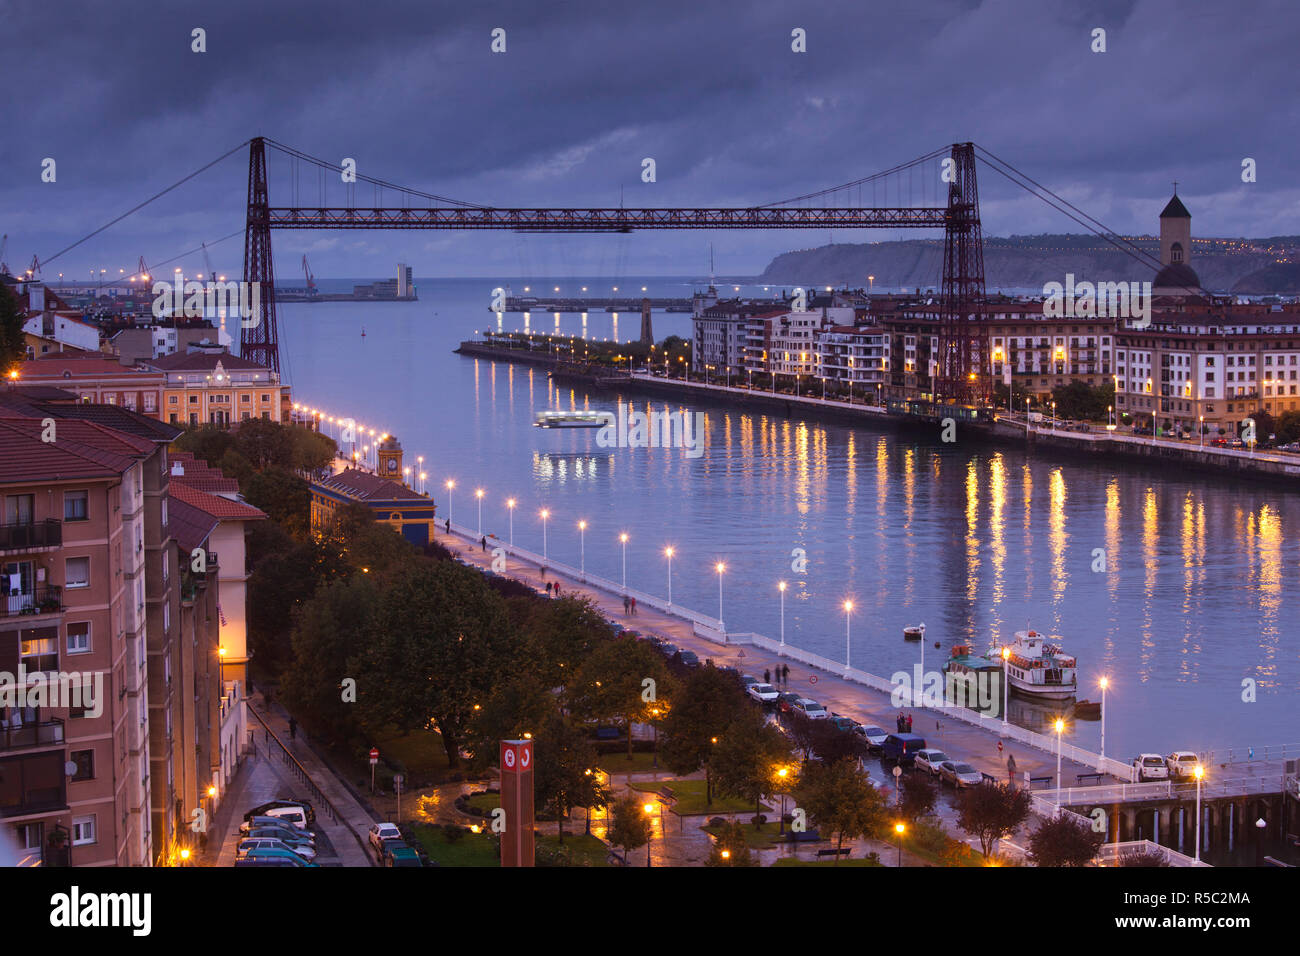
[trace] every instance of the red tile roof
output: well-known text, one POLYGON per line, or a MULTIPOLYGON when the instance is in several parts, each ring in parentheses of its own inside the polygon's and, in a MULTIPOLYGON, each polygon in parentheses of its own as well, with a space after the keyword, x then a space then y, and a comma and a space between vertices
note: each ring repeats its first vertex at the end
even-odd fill
POLYGON ((429 501, 428 497, 412 490, 398 482, 352 468, 348 468, 338 474, 314 484, 323 488, 341 493, 348 497, 359 500, 412 500, 429 501))
POLYGON ((137 460, 148 455, 153 447, 151 442, 89 422, 74 420, 60 420, 55 423, 55 442, 42 442, 42 419, 22 417, 0 409, 0 483, 50 482, 71 479, 121 475, 137 460))
POLYGON ((271 372, 267 367, 226 352, 216 353, 195 352, 189 353, 178 352, 156 358, 140 359, 141 363, 151 368, 167 371, 211 371, 219 362, 225 369, 234 371, 255 370, 271 372))
POLYGON ((219 523, 218 519, 204 511, 188 504, 183 500, 172 495, 169 504, 169 530, 183 552, 190 552, 202 546, 219 523))
POLYGON ((200 510, 217 519, 235 521, 263 520, 267 517, 262 511, 242 501, 235 501, 208 493, 189 486, 182 481, 172 481, 169 486, 169 496, 200 510))

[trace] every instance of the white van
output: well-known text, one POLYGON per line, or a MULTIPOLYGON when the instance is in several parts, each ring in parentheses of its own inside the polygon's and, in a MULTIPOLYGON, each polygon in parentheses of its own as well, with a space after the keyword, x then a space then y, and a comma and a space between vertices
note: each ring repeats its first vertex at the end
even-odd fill
POLYGON ((300 807, 278 807, 265 810, 263 816, 276 818, 292 824, 297 830, 307 830, 306 811, 300 807))

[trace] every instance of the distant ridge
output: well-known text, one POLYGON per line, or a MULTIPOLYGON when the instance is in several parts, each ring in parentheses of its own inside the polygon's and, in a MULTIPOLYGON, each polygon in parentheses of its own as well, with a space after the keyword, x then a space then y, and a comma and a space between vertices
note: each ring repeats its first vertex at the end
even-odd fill
MULTIPOLYGON (((817 284, 867 286, 869 274, 874 276, 873 286, 885 288, 938 288, 942 275, 943 244, 938 238, 854 244, 834 244, 777 255, 756 280, 768 284, 817 284)), ((1048 281, 1062 281, 1066 273, 1073 273, 1078 281, 1149 281, 1155 272, 1098 237, 1064 234, 1030 236, 986 237, 984 247, 986 285, 988 289, 1040 288, 1048 281)), ((1205 289, 1246 294, 1300 294, 1300 237, 1277 237, 1266 239, 1193 239, 1191 261, 1205 289)), ((1128 237, 1146 251, 1159 256, 1159 240, 1149 237, 1128 237)))

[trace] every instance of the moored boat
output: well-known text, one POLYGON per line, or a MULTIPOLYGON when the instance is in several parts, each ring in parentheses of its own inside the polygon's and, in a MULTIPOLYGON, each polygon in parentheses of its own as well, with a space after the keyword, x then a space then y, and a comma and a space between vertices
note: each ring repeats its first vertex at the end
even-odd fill
POLYGON ((545 411, 537 414, 534 423, 534 427, 547 428, 595 428, 614 424, 616 418, 612 412, 588 411, 545 411))
POLYGON ((910 641, 919 641, 924 639, 926 628, 924 623, 920 623, 922 624, 905 627, 903 633, 904 639, 910 641))
MULTIPOLYGON (((1053 643, 1044 635, 1032 630, 1016 632, 1014 642, 1004 648, 996 648, 990 652, 990 659, 1003 661, 1008 681, 1012 690, 1027 696, 1057 699, 1073 698, 1077 689, 1076 659, 1072 656, 1064 654, 1059 643, 1053 643)), ((1059 636, 1053 636, 1053 640, 1060 641, 1059 636)))

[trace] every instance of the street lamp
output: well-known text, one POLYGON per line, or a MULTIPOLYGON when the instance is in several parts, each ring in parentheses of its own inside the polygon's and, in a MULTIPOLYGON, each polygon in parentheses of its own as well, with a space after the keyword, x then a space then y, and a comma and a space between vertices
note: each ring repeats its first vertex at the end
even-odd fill
POLYGON ((620 533, 620 540, 622 548, 622 588, 625 595, 627 590, 626 581, 626 546, 628 539, 628 534, 625 532, 620 533))
POLYGON ((1204 772, 1202 766, 1198 763, 1194 770, 1194 775, 1196 779, 1197 788, 1196 807, 1196 826, 1195 830, 1196 840, 1196 846, 1194 856, 1194 860, 1199 863, 1200 861, 1201 837, 1201 784, 1204 772))
POLYGON ((453 497, 452 495, 455 485, 454 479, 448 479, 446 482, 446 487, 448 491, 448 524, 454 523, 453 497))
POLYGON ((580 532, 580 575, 585 582, 585 529, 588 523, 584 520, 579 520, 578 525, 580 532))
POLYGON ((718 575, 719 589, 719 628, 725 633, 725 626, 723 623, 722 600, 722 586, 723 574, 725 570, 725 564, 720 561, 715 564, 715 569, 718 575))
POLYGON ((1204 435, 1204 415, 1198 416, 1200 426, 1199 429, 1199 444, 1203 449, 1204 435))
POLYGON ((848 678, 851 665, 851 640, 850 623, 853 604, 852 600, 844 600, 843 607, 845 612, 846 628, 846 652, 845 677, 848 678))
POLYGON ((545 561, 548 557, 547 552, 547 520, 549 517, 549 509, 543 509, 539 512, 543 522, 543 557, 545 561))
POLYGON ((509 519, 509 542, 512 549, 513 547, 513 511, 517 501, 513 498, 508 498, 506 504, 507 504, 509 519))
POLYGON ((642 808, 644 812, 650 820, 650 832, 647 841, 647 868, 651 868, 651 846, 653 835, 653 817, 654 805, 650 803, 645 803, 642 808))
POLYGON ((898 850, 898 867, 901 868, 901 841, 905 831, 905 825, 902 821, 895 824, 894 828, 896 835, 896 842, 898 850))
POLYGON ((1056 772, 1057 808, 1058 814, 1061 808, 1062 791, 1061 780, 1061 737, 1065 726, 1064 720, 1059 717, 1054 721, 1054 726, 1057 736, 1057 768, 1056 772))
MULTIPOLYGON (((784 596, 787 586, 786 581, 779 581, 778 586, 780 594, 780 648, 784 648, 785 644, 784 627, 784 596)), ((783 657, 783 650, 781 652, 783 657)))
POLYGON ((1108 677, 1103 676, 1099 682, 1102 693, 1100 733, 1101 733, 1100 751, 1100 755, 1104 760, 1105 754, 1105 710, 1106 692, 1109 685, 1109 681, 1108 677))
POLYGON ((1004 732, 1008 724, 1009 698, 1009 665, 1010 647, 1003 646, 1001 653, 1003 664, 1002 680, 1004 693, 1002 720, 1004 732))
POLYGON ((671 590, 672 576, 672 560, 674 553, 674 548, 670 546, 665 548, 665 554, 668 560, 667 580, 668 588, 668 593, 667 610, 671 613, 672 603, 672 594, 671 590))
POLYGON ((478 503, 478 536, 482 537, 482 501, 484 494, 484 490, 481 488, 477 488, 475 493, 478 503))
POLYGON ((788 767, 782 766, 777 771, 777 776, 780 781, 782 803, 781 804, 781 816, 779 832, 782 836, 785 832, 784 830, 785 802, 785 786, 789 773, 788 767))

